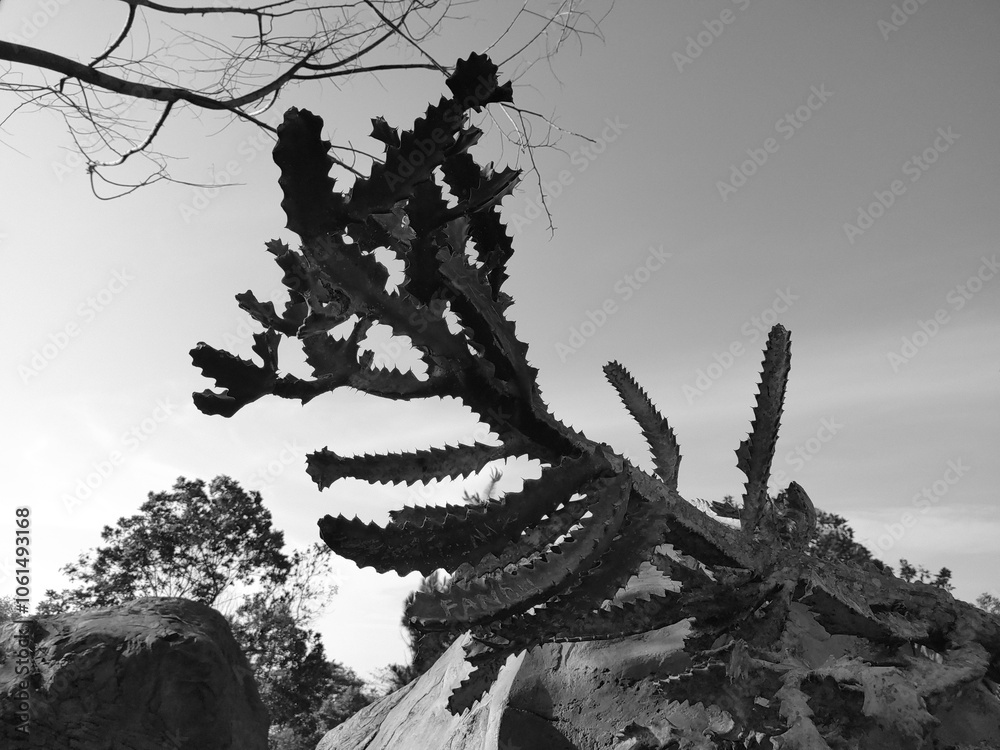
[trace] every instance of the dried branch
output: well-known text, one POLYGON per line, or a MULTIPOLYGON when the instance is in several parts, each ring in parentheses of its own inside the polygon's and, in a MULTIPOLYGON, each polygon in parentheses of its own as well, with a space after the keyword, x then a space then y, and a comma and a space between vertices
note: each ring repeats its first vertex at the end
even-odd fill
MULTIPOLYGON (((153 150, 153 143, 169 119, 185 108, 223 114, 273 133, 276 126, 260 119, 289 88, 300 83, 397 72, 433 71, 446 77, 452 72, 436 61, 427 46, 433 38, 448 32, 462 19, 453 12, 458 0, 365 0, 314 4, 307 0, 282 0, 260 3, 167 5, 151 0, 122 0, 128 11, 123 23, 97 55, 84 49, 44 50, 24 40, 0 41, 0 60, 8 64, 0 83, 0 89, 21 99, 0 120, 0 125, 26 109, 55 111, 64 117, 93 182, 122 187, 121 194, 162 179, 197 184, 172 178, 166 156, 153 150), (123 181, 109 179, 106 174, 132 164, 140 156, 140 178, 123 181), (229 17, 233 28, 221 35, 211 19, 229 17), (413 50, 427 62, 404 59, 413 50)), ((593 35, 592 28, 583 28, 589 17, 571 2, 560 3, 553 11, 533 10, 526 1, 496 42, 516 43, 516 55, 525 56, 558 28, 561 37, 572 31, 593 35)), ((363 173, 347 160, 334 163, 357 178, 363 173)), ((365 152, 343 143, 333 147, 365 159, 365 152)), ((551 55, 559 47, 545 42, 541 55, 551 55)), ((521 142, 518 148, 530 150, 533 144, 521 142)))

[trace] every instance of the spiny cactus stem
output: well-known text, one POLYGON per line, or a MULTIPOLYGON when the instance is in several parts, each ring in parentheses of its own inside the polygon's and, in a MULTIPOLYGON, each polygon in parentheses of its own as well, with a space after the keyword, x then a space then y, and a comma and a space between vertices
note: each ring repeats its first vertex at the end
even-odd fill
POLYGON ((742 566, 752 570, 759 571, 766 567, 766 561, 762 559, 761 553, 753 549, 739 529, 733 528, 714 519, 698 510, 675 490, 670 490, 659 480, 630 465, 628 467, 630 479, 639 494, 650 501, 667 503, 671 513, 684 528, 695 533, 720 550, 725 550, 726 554, 742 566))

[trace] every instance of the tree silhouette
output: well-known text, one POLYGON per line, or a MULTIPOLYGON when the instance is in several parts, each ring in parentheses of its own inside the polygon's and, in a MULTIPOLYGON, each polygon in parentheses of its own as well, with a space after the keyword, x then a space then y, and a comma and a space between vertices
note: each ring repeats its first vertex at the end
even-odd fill
POLYGON ((136 515, 119 519, 115 527, 105 526, 101 534, 105 544, 80 556, 77 562, 64 567, 62 572, 77 583, 75 587, 61 592, 49 591, 39 611, 50 612, 88 606, 109 606, 144 596, 172 596, 188 598, 214 606, 230 586, 282 582, 292 567, 282 551, 283 533, 272 528, 271 515, 258 492, 246 492, 229 477, 219 476, 206 485, 206 481, 179 478, 170 492, 150 493, 136 515))
POLYGON ((353 674, 327 658, 320 636, 307 628, 337 587, 328 584, 332 555, 326 546, 316 542, 306 550, 283 553, 284 535, 272 526, 271 516, 258 492, 247 492, 229 477, 219 476, 209 482, 179 478, 170 492, 151 493, 134 516, 120 518, 114 527, 106 526, 101 534, 105 544, 80 556, 79 560, 62 570, 77 585, 57 593, 51 589, 37 611, 44 615, 90 607, 110 607, 144 596, 185 597, 222 609, 251 667, 273 725, 289 749, 313 747, 337 715, 336 711, 320 714, 324 703, 357 708, 374 699, 353 674))

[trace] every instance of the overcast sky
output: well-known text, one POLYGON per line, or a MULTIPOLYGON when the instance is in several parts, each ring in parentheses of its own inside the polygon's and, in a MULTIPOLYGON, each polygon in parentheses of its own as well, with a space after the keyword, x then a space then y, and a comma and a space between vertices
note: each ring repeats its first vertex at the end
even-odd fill
MULTIPOLYGON (((641 437, 600 370, 612 358, 626 365, 672 423, 681 446, 680 492, 713 500, 743 492, 734 452, 749 428, 766 329, 776 321, 792 330, 792 368, 774 466, 775 489, 796 480, 820 508, 843 515, 880 560, 951 568, 957 596, 970 601, 985 590, 1000 594, 998 411, 1000 404, 1000 107, 998 103, 1000 6, 992 2, 799 2, 720 0, 709 3, 620 2, 602 25, 605 40, 569 48, 514 90, 517 101, 598 142, 567 138, 537 159, 556 231, 539 214, 534 174, 502 205, 516 240, 507 289, 516 299, 512 314, 555 416, 649 468, 641 437)), ((316 519, 329 512, 384 522, 389 511, 416 497, 407 488, 344 482, 320 493, 304 473, 304 454, 326 446, 342 454, 407 449, 471 440, 477 425, 457 402, 383 403, 354 393, 329 394, 305 406, 279 399, 258 401, 229 420, 198 413, 189 395, 212 385, 192 366, 188 352, 199 340, 249 356, 249 330, 233 296, 250 288, 263 300, 280 287, 280 273, 263 246, 271 238, 297 241, 286 229, 270 148, 251 127, 182 116, 164 132, 163 150, 188 158, 172 166, 182 179, 242 183, 210 196, 189 186, 162 183, 110 203, 94 199, 58 117, 44 113, 13 117, 0 134, 0 240, 5 363, 1 371, 6 538, 13 538, 13 507, 31 507, 33 596, 66 585, 58 570, 100 541, 100 528, 136 511, 148 492, 169 489, 178 476, 207 479, 223 473, 260 492, 291 548, 317 541, 316 519), (86 498, 80 486, 117 451, 123 458, 86 498)), ((401 602, 419 576, 382 575, 339 561, 339 591, 318 623, 330 656, 364 674, 408 658, 399 624, 401 602)), ((289 90, 277 107, 306 107, 324 117, 329 137, 364 144, 372 115, 406 126, 446 90, 440 75, 394 73, 350 86, 289 90)), ((69 0, 38 29, 34 43, 54 49, 104 12, 86 0, 69 0)), ((489 17, 429 46, 440 59, 454 61, 501 31, 507 10, 486 2, 489 17)), ((35 0, 6 0, 0 10, 0 38, 11 40, 44 4, 35 0)), ((433 488, 419 498, 441 503, 483 486, 482 478, 433 488)), ((486 156, 506 165, 515 153, 495 145, 486 156)), ((12 565, 9 545, 0 549, 6 572, 12 565)), ((110 14, 105 39, 121 20, 110 14)), ((511 467, 503 486, 518 485, 511 467)))

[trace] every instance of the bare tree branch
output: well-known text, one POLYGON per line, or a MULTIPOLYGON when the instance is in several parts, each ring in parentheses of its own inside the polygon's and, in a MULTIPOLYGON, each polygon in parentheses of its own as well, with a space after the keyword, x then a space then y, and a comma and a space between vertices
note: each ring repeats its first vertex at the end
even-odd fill
MULTIPOLYGON (((154 150, 154 142, 180 109, 223 113, 274 134, 276 128, 261 119, 290 87, 303 82, 344 79, 354 76, 427 70, 447 76, 451 72, 429 52, 429 42, 467 20, 456 11, 463 6, 476 6, 476 0, 362 0, 343 2, 284 0, 260 3, 247 1, 170 5, 154 0, 120 0, 128 12, 119 29, 110 31, 98 55, 85 49, 85 40, 77 48, 52 51, 35 46, 14 34, 11 41, 0 41, 0 91, 20 99, 6 112, 0 112, 0 128, 15 115, 37 110, 60 113, 86 167, 96 196, 98 184, 114 187, 113 198, 161 180, 197 184, 170 176, 166 156, 154 150), (105 174, 132 164, 133 179, 113 180, 105 174), (227 18, 225 32, 220 32, 219 19, 227 18), (424 60, 412 61, 413 52, 424 60)), ((580 0, 524 0, 489 48, 510 47, 506 60, 519 60, 515 80, 540 59, 550 58, 572 35, 599 35, 596 22, 580 6, 580 0), (531 49, 537 49, 537 59, 529 59, 531 49)), ((548 132, 568 133, 537 112, 524 110, 497 127, 523 153, 537 146, 527 135, 526 116, 546 122, 548 132)), ((350 144, 332 145, 352 158, 375 159, 350 144)), ((334 162, 354 176, 361 174, 348 160, 334 162)), ((112 19, 107 11, 94 23, 112 19)))
POLYGON ((47 51, 7 42, 0 41, 0 60, 10 61, 60 73, 67 77, 103 90, 136 98, 169 103, 186 102, 208 110, 225 110, 241 116, 241 108, 265 98, 294 78, 296 73, 310 57, 311 53, 291 66, 287 71, 260 88, 236 98, 214 98, 186 88, 155 86, 139 82, 131 82, 105 73, 98 69, 47 51))

